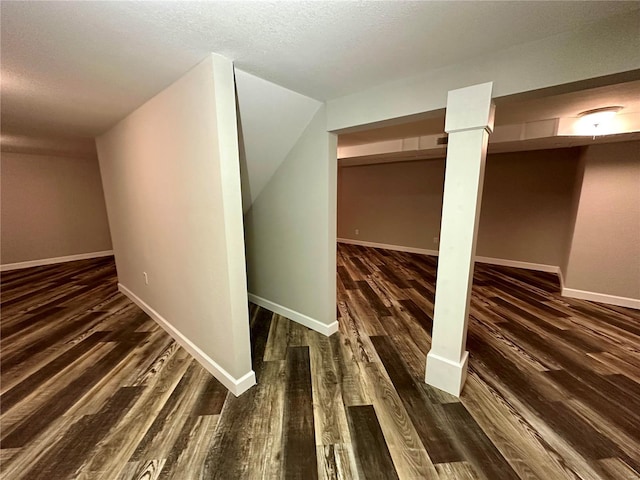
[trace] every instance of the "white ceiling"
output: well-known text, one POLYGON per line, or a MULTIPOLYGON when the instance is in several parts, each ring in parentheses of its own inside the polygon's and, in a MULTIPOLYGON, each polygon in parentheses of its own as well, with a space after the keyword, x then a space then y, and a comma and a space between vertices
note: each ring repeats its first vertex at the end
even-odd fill
POLYGON ((30 2, 1 1, 2 133, 61 136, 96 136, 175 80, 212 50, 234 60, 239 68, 303 94, 324 101, 382 83, 462 61, 470 57, 577 28, 606 17, 638 9, 638 2, 573 2, 433 2, 395 1, 365 2, 116 2, 102 1, 30 2))

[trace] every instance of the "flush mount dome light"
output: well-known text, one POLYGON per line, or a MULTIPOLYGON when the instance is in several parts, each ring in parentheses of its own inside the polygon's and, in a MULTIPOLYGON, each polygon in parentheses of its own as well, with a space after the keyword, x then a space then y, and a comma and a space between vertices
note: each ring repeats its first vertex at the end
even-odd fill
POLYGON ((586 135, 604 135, 612 133, 615 133, 613 127, 613 120, 618 111, 619 111, 624 107, 618 106, 609 106, 590 110, 580 113, 577 128, 579 134, 586 135))

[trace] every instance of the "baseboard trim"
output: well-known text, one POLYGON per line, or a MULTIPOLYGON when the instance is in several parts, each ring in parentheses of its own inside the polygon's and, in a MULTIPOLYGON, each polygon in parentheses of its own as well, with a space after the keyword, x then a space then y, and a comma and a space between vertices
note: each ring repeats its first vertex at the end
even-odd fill
POLYGON ((559 268, 558 271, 558 276, 560 284, 561 290, 561 294, 565 287, 563 286, 565 285, 564 281, 564 277, 563 272, 561 268, 559 268))
POLYGON ((492 257, 476 256, 474 261, 481 263, 502 266, 511 267, 544 272, 555 273, 559 273, 559 266, 550 265, 504 259, 494 258, 492 257))
POLYGON ((330 336, 338 331, 339 326, 337 320, 329 324, 325 324, 313 318, 256 295, 248 293, 249 301, 298 323, 326 336, 330 336))
POLYGON ((640 310, 640 299, 636 299, 592 292, 563 287, 561 293, 563 297, 573 298, 624 307, 640 310))
POLYGON ((413 247, 408 247, 396 245, 373 242, 364 241, 349 239, 342 238, 338 238, 337 241, 339 243, 349 244, 363 246, 403 252, 412 253, 422 254, 432 256, 438 256, 438 251, 413 247))
POLYGON ((255 372, 251 370, 240 378, 235 378, 206 354, 202 350, 186 337, 169 322, 151 307, 121 283, 118 283, 119 290, 144 311, 155 321, 173 338, 232 393, 237 397, 256 384, 255 372))
MULTIPOLYGON (((545 272, 556 273, 560 270, 558 266, 503 259, 480 256, 476 256, 475 261, 479 263, 518 268, 545 272)), ((341 243, 357 245, 396 251, 421 254, 432 256, 438 256, 438 251, 413 247, 409 247, 357 240, 338 238, 337 241, 341 243)))
POLYGON ((74 261, 110 256, 114 255, 113 250, 109 250, 105 251, 102 251, 71 255, 67 256, 42 259, 0 265, 0 272, 49 265, 74 261))

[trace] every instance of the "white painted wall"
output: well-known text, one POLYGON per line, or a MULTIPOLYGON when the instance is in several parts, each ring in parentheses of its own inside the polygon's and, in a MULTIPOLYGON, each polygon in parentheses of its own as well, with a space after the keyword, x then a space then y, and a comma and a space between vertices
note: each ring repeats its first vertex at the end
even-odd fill
POLYGON ((241 157, 246 173, 243 177, 243 209, 245 213, 262 191, 274 173, 283 161, 302 133, 315 113, 322 106, 321 102, 282 87, 240 70, 235 70, 239 117, 239 123, 244 150, 241 157))
POLYGON ((584 173, 567 267, 563 273, 565 289, 579 291, 570 293, 589 292, 593 300, 602 295, 601 301, 607 301, 607 296, 635 299, 636 308, 640 308, 640 141, 611 144, 594 145, 587 148, 584 154, 584 173))
POLYGON ((232 63, 223 57, 211 55, 165 90, 150 100, 97 139, 97 144, 120 283, 128 294, 151 313, 219 379, 237 395, 255 383, 251 365, 236 119, 235 89, 232 63), (143 272, 148 273, 148 285, 144 282, 143 272))
POLYGON ((65 257, 90 257, 94 254, 110 251, 112 247, 99 168, 94 148, 94 153, 79 157, 1 152, 1 210, 2 224, 0 242, 0 253, 3 269, 37 265, 52 259, 60 260, 65 257))
POLYGON ((494 81, 494 98, 634 70, 640 68, 640 36, 637 31, 640 20, 640 9, 628 14, 612 17, 584 28, 552 36, 538 41, 521 44, 483 56, 476 56, 468 61, 382 85, 354 94, 332 100, 327 103, 328 117, 328 130, 333 131, 445 108, 447 90, 490 81, 494 81))
MULTIPOLYGON (((321 106, 244 217, 247 252, 247 266, 250 298, 260 304, 323 333, 330 334, 337 331, 335 275, 336 261, 336 165, 337 145, 336 136, 326 132, 326 110, 321 106)), ((275 117, 264 121, 278 121, 275 117)))

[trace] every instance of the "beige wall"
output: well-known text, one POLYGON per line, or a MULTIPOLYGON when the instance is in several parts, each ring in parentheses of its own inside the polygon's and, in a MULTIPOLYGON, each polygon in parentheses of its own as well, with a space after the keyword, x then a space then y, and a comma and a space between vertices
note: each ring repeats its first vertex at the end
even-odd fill
POLYGON ((486 170, 477 248, 477 255, 481 256, 556 266, 561 264, 570 232, 572 196, 580 154, 579 149, 557 149, 489 155, 486 170))
POLYGON ((336 233, 335 220, 336 162, 337 144, 335 135, 326 133, 326 107, 320 107, 298 140, 257 198, 245 216, 249 292, 273 304, 269 308, 278 310, 277 306, 284 307, 292 312, 279 311, 293 319, 324 333, 330 333, 337 328, 335 304, 336 233))
POLYGON ((559 268, 560 272, 566 272, 568 264, 576 221, 578 206, 579 206, 585 162, 584 154, 584 149, 582 149, 579 155, 578 163, 576 171, 576 177, 572 191, 571 214, 569 220, 569 227, 564 250, 559 268))
POLYGON ((135 111, 98 139, 97 143, 120 283, 142 302, 157 313, 200 361, 226 385, 231 381, 241 390, 251 384, 251 365, 236 119, 235 94, 232 63, 223 57, 211 55, 179 80, 135 111), (148 286, 144 280, 143 271, 148 274, 148 286))
POLYGON ((566 288, 640 300, 640 141, 622 143, 594 145, 584 149, 584 173, 572 240, 566 268, 563 272, 566 288))
POLYGON ((433 243, 433 237, 439 236, 444 178, 444 159, 339 168, 338 217, 338 237, 394 245, 437 250, 438 245, 433 243), (357 228, 360 234, 354 233, 357 228))
MULTIPOLYGON (((524 262, 556 266, 562 261, 570 231, 571 203, 579 152, 576 148, 488 155, 476 255, 524 262)), ((443 159, 339 168, 338 237, 356 240, 433 250, 438 250, 438 245, 432 240, 439 235, 444 177, 444 160, 443 159)))
POLYGON ((1 259, 2 265, 98 252, 108 251, 112 248, 98 163, 95 153, 82 158, 3 152, 1 156, 1 259))

